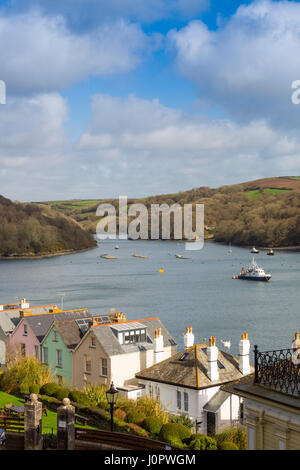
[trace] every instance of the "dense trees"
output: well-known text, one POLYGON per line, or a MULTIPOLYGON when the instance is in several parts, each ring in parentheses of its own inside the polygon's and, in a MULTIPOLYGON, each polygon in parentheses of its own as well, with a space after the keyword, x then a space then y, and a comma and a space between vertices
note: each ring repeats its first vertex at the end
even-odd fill
MULTIPOLYGON (((135 203, 144 203, 150 212, 151 204, 166 204, 170 205, 177 203, 181 205, 202 203, 205 207, 205 235, 221 242, 243 245, 271 246, 275 247, 300 245, 300 178, 284 177, 280 178, 270 178, 238 185, 224 186, 217 188, 202 187, 174 194, 154 196, 138 200, 128 200, 128 205, 135 203)), ((118 201, 114 200, 98 201, 67 201, 59 203, 47 203, 52 207, 64 214, 70 215, 91 233, 95 233, 96 226, 100 219, 96 217, 97 205, 103 202, 111 203, 118 207, 118 201)), ((171 223, 171 238, 174 231, 171 223)), ((149 220, 149 234, 150 230, 150 218, 149 220)))
POLYGON ((68 250, 77 250, 87 248, 95 245, 93 237, 82 229, 76 222, 45 207, 43 209, 38 206, 31 204, 12 203, 11 201, 0 196, 0 253, 2 256, 23 255, 37 255, 51 253, 68 250))

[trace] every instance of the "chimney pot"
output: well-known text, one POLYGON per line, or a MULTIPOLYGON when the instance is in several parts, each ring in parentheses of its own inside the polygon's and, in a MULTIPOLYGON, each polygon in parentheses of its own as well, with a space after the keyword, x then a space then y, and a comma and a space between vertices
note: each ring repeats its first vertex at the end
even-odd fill
POLYGON ((192 332, 192 327, 186 327, 186 332, 184 336, 184 348, 187 349, 194 346, 194 335, 192 332))
POLYGON ((207 348, 208 368, 208 375, 211 381, 218 381, 219 379, 218 360, 218 349, 215 344, 216 344, 216 338, 214 337, 210 337, 209 340, 209 347, 207 348))
POLYGON ((248 338, 248 333, 246 332, 247 333, 243 333, 241 339, 239 343, 239 357, 240 355, 239 363, 239 367, 240 371, 243 375, 247 375, 251 373, 250 366, 250 342, 248 338))
POLYGON ((162 361, 163 359, 164 344, 163 337, 161 333, 161 328, 159 328, 155 330, 154 347, 154 356, 153 363, 156 364, 162 361))

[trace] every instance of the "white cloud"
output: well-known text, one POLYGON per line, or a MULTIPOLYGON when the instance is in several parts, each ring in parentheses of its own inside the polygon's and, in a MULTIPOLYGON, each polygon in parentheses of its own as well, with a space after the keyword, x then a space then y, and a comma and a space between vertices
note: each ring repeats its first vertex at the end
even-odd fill
POLYGON ((69 144, 64 131, 64 126, 68 117, 68 108, 64 99, 57 93, 39 95, 29 98, 13 98, 6 105, 0 106, 0 152, 1 194, 22 200, 39 199, 41 194, 50 192, 54 195, 62 182, 62 173, 68 173, 68 167, 72 168, 70 159, 69 144))
POLYGON ((210 119, 200 115, 186 115, 178 110, 168 108, 160 104, 158 100, 148 101, 140 99, 132 95, 125 99, 121 99, 105 95, 96 95, 92 101, 93 116, 88 128, 78 141, 76 150, 92 173, 110 175, 110 180, 106 188, 111 195, 111 188, 133 195, 139 195, 171 191, 204 185, 214 185, 232 183, 273 174, 286 174, 286 169, 283 162, 287 161, 291 173, 296 172, 300 161, 300 141, 296 133, 279 132, 275 130, 264 120, 258 120, 243 124, 238 124, 230 120, 210 119))
POLYGON ((257 0, 250 4, 240 6, 234 15, 226 21, 221 22, 220 27, 215 31, 210 31, 202 21, 193 21, 180 30, 172 30, 168 35, 169 46, 175 53, 178 66, 182 74, 190 79, 197 85, 200 98, 210 104, 217 105, 238 118, 248 120, 260 118, 270 119, 273 124, 284 126, 298 126, 300 122, 300 108, 291 103, 291 83, 300 77, 300 36, 299 32, 300 18, 300 4, 295 2, 262 0, 257 0))
POLYGON ((163 106, 158 100, 148 101, 132 95, 122 99, 106 95, 96 95, 92 102, 92 117, 75 145, 71 143, 65 130, 69 110, 66 102, 58 93, 36 95, 32 98, 16 98, 8 104, 0 107, 0 160, 1 194, 13 199, 28 200, 116 197, 120 194, 126 194, 130 197, 173 192, 203 185, 218 186, 276 174, 297 174, 300 161, 300 138, 296 132, 277 131, 264 120, 258 120, 240 125, 230 120, 220 119, 213 120, 201 115, 188 115, 179 110, 163 106))
POLYGON ((59 90, 91 75, 98 76, 124 72, 131 70, 138 65, 141 59, 141 53, 152 46, 151 39, 144 34, 139 26, 120 19, 110 23, 106 23, 89 33, 75 33, 70 31, 66 25, 65 20, 60 16, 47 17, 36 11, 31 11, 27 13, 5 16, 0 14, 0 49, 1 79, 6 82, 8 93, 34 92, 59 90))
POLYGON ((188 19, 194 17, 209 7, 209 0, 148 0, 144 1, 140 0, 50 0, 12 0, 12 5, 15 10, 26 10, 32 6, 38 7, 51 14, 63 14, 71 25, 77 27, 89 27, 94 26, 107 20, 115 19, 120 17, 148 23, 177 16, 183 19, 188 19))

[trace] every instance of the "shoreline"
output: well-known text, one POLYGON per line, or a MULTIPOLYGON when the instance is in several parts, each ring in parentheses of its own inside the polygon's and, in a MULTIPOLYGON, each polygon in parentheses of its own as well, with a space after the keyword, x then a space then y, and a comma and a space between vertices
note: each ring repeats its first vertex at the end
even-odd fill
MULTIPOLYGON (((277 251, 296 251, 294 252, 300 251, 300 245, 292 246, 271 247, 264 247, 256 245, 254 246, 259 250, 269 251, 272 248, 274 252, 277 251)), ((231 247, 235 247, 248 249, 252 249, 253 245, 233 245, 232 243, 231 247)), ((229 246, 227 243, 223 242, 218 242, 212 239, 207 239, 209 240, 205 240, 205 242, 213 242, 220 245, 229 246)))
POLYGON ((13 261, 24 260, 32 260, 50 258, 60 256, 64 256, 68 255, 77 254, 91 250, 97 248, 97 246, 93 246, 93 247, 86 248, 79 250, 69 251, 65 251, 40 255, 36 255, 34 256, 30 255, 26 256, 27 255, 13 256, 0 256, 0 261, 5 260, 13 261))
MULTIPOLYGON (((11 261, 26 260, 36 260, 56 257, 59 256, 64 256, 82 253, 96 248, 100 246, 98 245, 92 247, 86 248, 79 250, 58 252, 32 256, 33 255, 7 256, 0 256, 0 261, 4 261, 7 260, 11 261)), ((273 251, 281 251, 300 252, 300 245, 295 246, 279 247, 272 247, 273 251)), ((219 245, 228 246, 228 244, 224 242, 220 242, 216 241, 212 238, 208 238, 204 240, 204 243, 214 243, 219 245)), ((234 247, 249 249, 251 249, 253 245, 231 245, 232 249, 234 247)), ((261 250, 266 251, 270 250, 270 247, 266 247, 256 246, 257 249, 261 250)), ((181 242, 183 243, 189 240, 166 240, 169 241, 181 242)), ((150 241, 148 240, 143 240, 139 239, 137 240, 131 240, 135 242, 140 241, 150 241)), ((162 239, 160 240, 155 240, 156 242, 161 241, 167 241, 162 239)))

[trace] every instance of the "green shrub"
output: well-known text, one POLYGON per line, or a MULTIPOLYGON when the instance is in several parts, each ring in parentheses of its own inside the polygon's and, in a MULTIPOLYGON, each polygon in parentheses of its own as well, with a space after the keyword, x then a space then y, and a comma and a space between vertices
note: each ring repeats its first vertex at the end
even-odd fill
POLYGON ((132 400, 134 404, 135 410, 139 411, 142 415, 143 413, 145 417, 150 417, 150 416, 158 418, 162 421, 163 425, 169 422, 169 413, 163 410, 159 401, 152 398, 148 396, 141 396, 143 397, 139 397, 136 401, 132 400))
POLYGON ((40 390, 40 394, 45 395, 52 396, 61 388, 58 384, 54 382, 50 382, 43 385, 40 390))
POLYGON ((190 438, 191 434, 191 432, 189 428, 179 423, 166 423, 168 424, 163 424, 159 434, 160 439, 166 442, 171 444, 175 441, 178 443, 173 445, 183 444, 183 440, 186 439, 190 438))
POLYGON ((85 405, 91 405, 91 403, 85 393, 81 391, 75 390, 71 390, 69 396, 69 397, 72 402, 79 403, 85 405))
POLYGON ((194 425, 191 419, 186 415, 182 413, 183 414, 177 415, 171 415, 170 418, 170 422, 174 423, 178 423, 183 425, 191 429, 192 427, 193 429, 194 425))
POLYGON ((143 428, 150 432, 151 435, 159 435, 160 432, 163 424, 159 418, 153 417, 148 417, 143 420, 142 425, 143 428))
POLYGON ((59 389, 54 392, 53 396, 59 400, 61 401, 65 398, 68 398, 71 391, 70 389, 61 387, 59 389))
POLYGON ((127 413, 126 421, 129 423, 133 423, 135 424, 143 422, 143 420, 146 418, 145 414, 142 413, 137 410, 138 411, 131 411, 127 413))
POLYGON ((13 390, 18 388, 29 392, 29 387, 34 386, 41 386, 53 380, 50 370, 43 364, 35 358, 29 357, 18 357, 10 363, 1 376, 1 387, 3 391, 9 393, 13 390))
POLYGON ((85 387, 84 389, 84 393, 89 401, 93 406, 98 406, 103 409, 108 409, 109 407, 107 400, 106 393, 108 389, 108 387, 104 385, 96 385, 98 386, 93 386, 85 387))
POLYGON ((23 384, 19 387, 13 390, 19 394, 26 394, 26 395, 30 393, 30 388, 28 386, 23 384))
POLYGON ((140 436, 147 437, 149 436, 149 433, 144 429, 136 424, 132 423, 126 423, 126 425, 129 429, 130 430, 135 434, 140 436))
POLYGON ((219 447, 219 450, 239 450, 238 446, 232 442, 226 441, 225 441, 221 443, 219 447))
POLYGON ((37 385, 33 385, 29 387, 29 392, 30 394, 34 393, 32 394, 36 394, 38 395, 40 391, 40 386, 36 384, 37 385))
POLYGON ((216 439, 218 447, 219 449, 223 442, 232 442, 237 446, 239 450, 246 450, 247 448, 247 440, 245 431, 241 428, 240 427, 238 428, 229 428, 220 433, 215 435, 214 438, 216 439))
POLYGON ((193 434, 188 440, 184 440, 188 445, 191 450, 216 450, 218 449, 216 440, 208 436, 200 434, 193 434))

